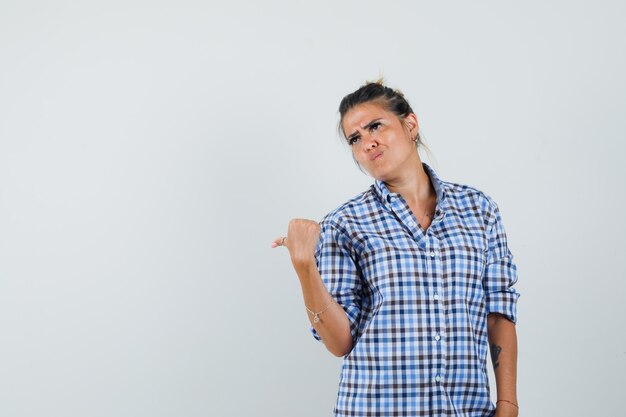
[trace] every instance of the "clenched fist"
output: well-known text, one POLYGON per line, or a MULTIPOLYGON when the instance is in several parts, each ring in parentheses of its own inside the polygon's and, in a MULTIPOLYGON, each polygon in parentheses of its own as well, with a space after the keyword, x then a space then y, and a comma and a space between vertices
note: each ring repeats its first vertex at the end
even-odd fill
POLYGON ((314 259, 314 254, 319 238, 321 229, 319 224, 315 221, 304 219, 292 219, 289 223, 287 236, 276 238, 273 242, 271 247, 284 246, 289 250, 291 259, 294 266, 310 262, 314 259))

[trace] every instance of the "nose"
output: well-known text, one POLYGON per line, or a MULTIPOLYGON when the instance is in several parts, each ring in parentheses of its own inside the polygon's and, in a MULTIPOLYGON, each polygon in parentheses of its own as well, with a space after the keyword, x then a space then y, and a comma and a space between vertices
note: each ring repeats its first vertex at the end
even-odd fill
POLYGON ((365 150, 368 151, 377 147, 377 142, 374 136, 370 134, 368 134, 363 136, 362 141, 365 150))

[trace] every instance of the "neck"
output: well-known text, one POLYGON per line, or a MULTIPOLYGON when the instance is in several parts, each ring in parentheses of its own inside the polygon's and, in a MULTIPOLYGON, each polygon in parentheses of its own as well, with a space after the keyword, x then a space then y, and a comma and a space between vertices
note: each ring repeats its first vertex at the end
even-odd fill
POLYGON ((421 206, 425 204, 435 197, 435 190, 431 183, 430 178, 420 162, 416 169, 412 169, 401 177, 389 181, 385 181, 386 186, 390 192, 397 193, 401 195, 409 205, 421 206))

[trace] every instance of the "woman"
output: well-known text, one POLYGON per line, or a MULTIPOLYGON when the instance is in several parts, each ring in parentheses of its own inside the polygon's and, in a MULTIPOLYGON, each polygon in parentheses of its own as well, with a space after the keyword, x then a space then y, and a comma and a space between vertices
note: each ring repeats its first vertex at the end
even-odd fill
POLYGON ((513 286, 517 280, 516 268, 509 250, 498 206, 491 198, 475 188, 441 180, 430 166, 422 162, 417 151, 421 145, 417 118, 402 93, 378 82, 367 84, 345 97, 340 104, 340 127, 357 163, 376 180, 370 188, 326 215, 321 222, 299 219, 290 220, 287 236, 276 239, 271 246, 285 246, 300 280, 313 336, 335 355, 344 356, 334 416, 457 416, 462 417, 517 416, 516 379, 517 343, 515 330, 517 293, 513 286), (486 364, 489 343, 496 378, 498 402, 491 403, 486 364))

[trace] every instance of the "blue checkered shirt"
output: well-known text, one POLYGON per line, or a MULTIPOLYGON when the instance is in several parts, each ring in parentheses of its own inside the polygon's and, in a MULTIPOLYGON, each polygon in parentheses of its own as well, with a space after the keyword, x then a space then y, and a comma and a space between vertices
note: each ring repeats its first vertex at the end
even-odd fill
MULTIPOLYGON (((347 314, 354 343, 351 351, 344 357, 334 412, 334 416, 435 416, 482 417, 495 415, 495 407, 490 398, 487 368, 488 341, 487 336, 487 314, 500 313, 516 323, 516 304, 519 294, 513 287, 517 280, 516 268, 510 251, 498 206, 491 198, 475 188, 440 180, 431 167, 423 163, 437 195, 436 213, 425 233, 401 195, 389 191, 383 182, 377 180, 370 188, 326 215, 321 223, 321 234, 315 253, 316 262, 326 288, 347 314)), ((322 339, 311 325, 310 330, 317 341, 322 339)))

